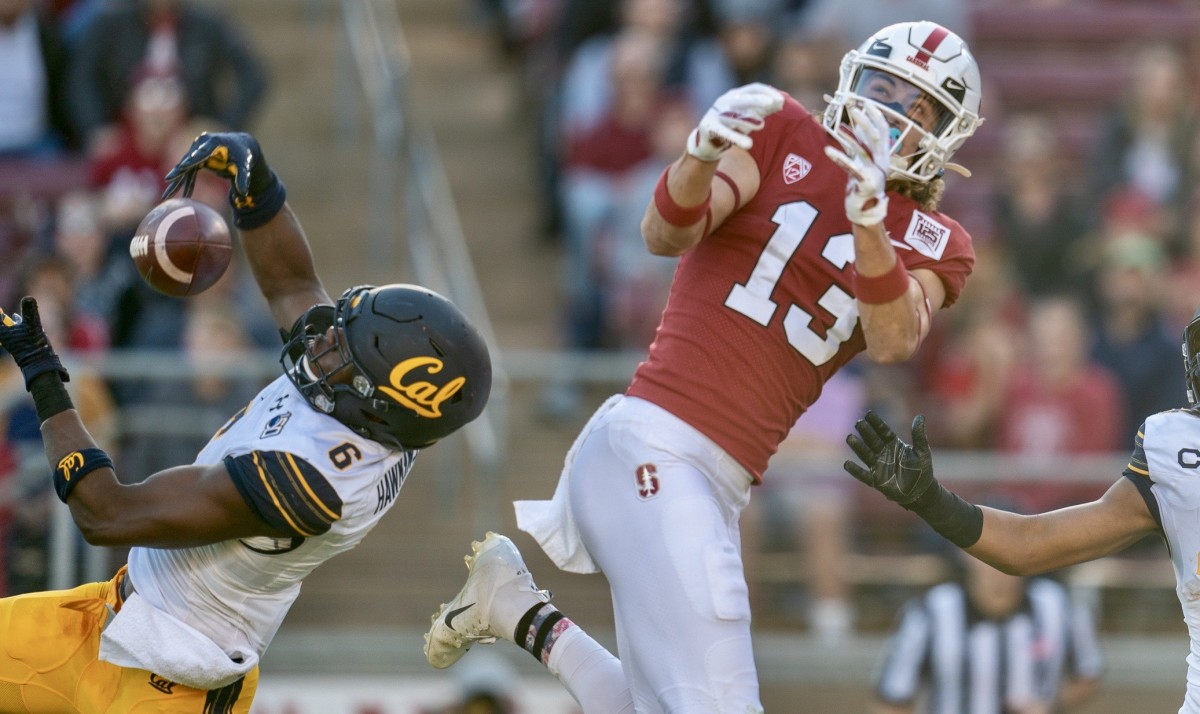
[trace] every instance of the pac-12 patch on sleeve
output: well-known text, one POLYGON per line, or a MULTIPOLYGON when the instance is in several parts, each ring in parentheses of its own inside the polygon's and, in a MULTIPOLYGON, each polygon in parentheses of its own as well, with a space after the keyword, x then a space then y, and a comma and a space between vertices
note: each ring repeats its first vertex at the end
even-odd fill
POLYGON ((224 462, 235 484, 248 504, 267 522, 275 527, 298 536, 308 537, 325 533, 342 515, 342 501, 336 491, 321 472, 303 459, 287 452, 275 451, 254 451, 243 455, 225 457, 224 462))
POLYGON ((934 260, 940 260, 949 241, 951 233, 951 229, 926 214, 919 211, 914 211, 909 225, 904 236, 904 241, 918 252, 934 260))

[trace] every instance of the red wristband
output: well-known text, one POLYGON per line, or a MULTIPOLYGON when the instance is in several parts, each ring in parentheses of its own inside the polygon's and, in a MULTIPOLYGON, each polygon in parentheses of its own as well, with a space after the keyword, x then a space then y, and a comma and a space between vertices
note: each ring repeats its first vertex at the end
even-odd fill
POLYGON ((888 303, 902 296, 907 292, 909 284, 908 273, 902 261, 898 257, 892 269, 882 275, 869 277, 859 274, 856 268, 852 275, 852 283, 856 298, 864 304, 881 304, 888 303))
POLYGON ((662 173, 654 192, 654 201, 657 211, 667 223, 673 226, 683 228, 693 226, 704 218, 709 209, 711 201, 711 189, 702 203, 691 207, 683 207, 676 203, 669 193, 667 186, 669 168, 662 173))

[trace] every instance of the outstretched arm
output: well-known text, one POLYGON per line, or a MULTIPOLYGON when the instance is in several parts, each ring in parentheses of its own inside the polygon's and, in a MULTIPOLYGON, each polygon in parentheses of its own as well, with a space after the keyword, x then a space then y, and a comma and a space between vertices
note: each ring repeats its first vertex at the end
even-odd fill
POLYGON ((189 195, 199 170, 209 170, 230 181, 230 200, 251 269, 279 327, 285 330, 290 329, 298 317, 315 304, 332 302, 316 273, 310 246, 296 216, 286 202, 286 188, 268 164, 256 139, 247 133, 204 133, 197 137, 185 155, 166 176, 168 187, 164 194, 164 199, 181 190, 184 196, 189 195))
MULTIPOLYGON (((272 527, 249 506, 234 484, 225 464, 195 465, 167 469, 134 484, 122 484, 111 465, 80 474, 66 501, 74 521, 87 542, 94 545, 113 546, 189 547, 238 538, 257 536, 285 537, 294 534, 272 527)), ((71 408, 48 419, 41 426, 45 451, 49 464, 59 472, 85 462, 82 458, 72 464, 71 454, 83 454, 97 447, 75 411, 71 408)))
POLYGON ((978 541, 965 549, 969 554, 1007 573, 1018 575, 1032 575, 1091 560, 1118 552, 1131 545, 1158 527, 1138 489, 1124 476, 1113 484, 1101 498, 1094 501, 1057 510, 1028 516, 982 507, 983 527, 978 541))
POLYGON ((52 471, 56 493, 69 506, 72 516, 88 542, 100 545, 188 546, 256 535, 293 535, 268 523, 240 494, 224 464, 172 468, 129 486, 118 482, 110 457, 98 447, 80 419, 63 384, 70 377, 46 338, 34 299, 23 298, 19 315, 0 314, 0 343, 17 363, 34 401, 41 426, 45 452, 52 471))
POLYGON ((871 412, 856 423, 856 434, 850 434, 846 440, 862 463, 847 461, 843 467, 854 477, 927 521, 935 530, 973 556, 1004 572, 1016 575, 1034 574, 1108 555, 1126 547, 1159 527, 1138 490, 1127 478, 1122 478, 1098 501, 1031 516, 1020 515, 968 503, 942 485, 933 477, 932 458, 925 432, 924 418, 918 415, 913 423, 913 445, 905 444, 879 416, 871 412))
POLYGON ((776 89, 762 83, 752 83, 728 91, 716 100, 689 137, 685 153, 663 175, 645 212, 641 227, 648 250, 655 255, 678 256, 695 246, 704 236, 755 195, 759 188, 759 173, 754 160, 748 151, 754 144, 750 134, 764 127, 764 118, 780 110, 784 104, 784 95, 776 89))
POLYGON ((281 211, 261 227, 242 230, 243 244, 250 267, 279 327, 287 331, 302 314, 314 305, 333 303, 316 273, 311 251, 301 225, 286 202, 281 211))

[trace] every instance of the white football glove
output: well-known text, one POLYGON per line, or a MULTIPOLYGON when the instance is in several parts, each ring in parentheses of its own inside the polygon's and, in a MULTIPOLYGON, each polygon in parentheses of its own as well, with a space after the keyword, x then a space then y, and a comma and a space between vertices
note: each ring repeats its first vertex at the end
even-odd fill
POLYGON ((862 107, 852 106, 848 109, 850 120, 849 130, 844 126, 833 134, 844 150, 830 146, 825 148, 826 155, 849 174, 845 204, 846 215, 851 222, 863 226, 872 226, 881 223, 887 215, 888 200, 885 192, 887 176, 891 161, 891 145, 890 128, 881 111, 870 101, 862 107))
POLYGON ((717 99, 688 138, 687 152, 698 159, 708 162, 716 161, 732 144, 749 151, 753 143, 749 134, 764 127, 764 117, 779 111, 784 105, 784 95, 777 89, 763 83, 752 83, 727 91, 717 99))

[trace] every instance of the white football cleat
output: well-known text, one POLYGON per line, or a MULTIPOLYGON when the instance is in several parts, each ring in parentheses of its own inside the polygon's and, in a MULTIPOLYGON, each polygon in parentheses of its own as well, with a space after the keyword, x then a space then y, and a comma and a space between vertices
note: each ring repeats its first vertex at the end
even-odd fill
POLYGON ((472 554, 464 557, 469 572, 464 586, 450 602, 443 604, 431 619, 431 628, 425 636, 424 653, 432 667, 443 669, 457 662, 474 643, 492 644, 498 639, 512 641, 517 620, 535 604, 550 602, 550 591, 539 590, 514 543, 507 537, 489 531, 482 542, 472 542, 472 554), (496 623, 496 610, 499 606, 516 621, 510 623, 496 623))

